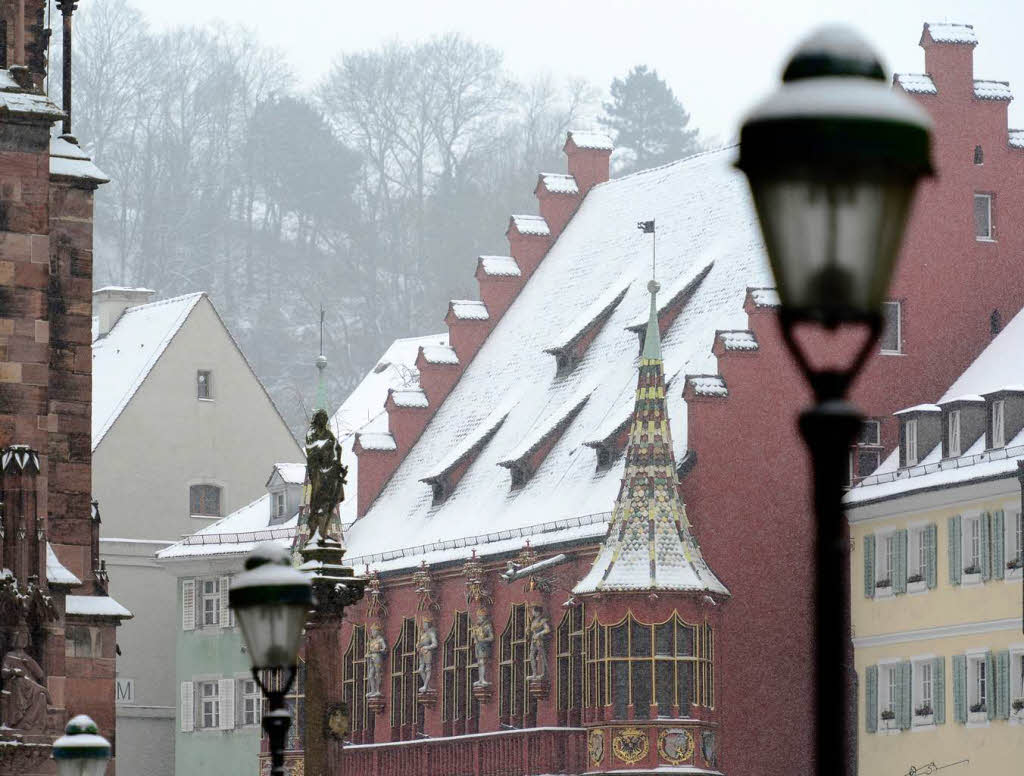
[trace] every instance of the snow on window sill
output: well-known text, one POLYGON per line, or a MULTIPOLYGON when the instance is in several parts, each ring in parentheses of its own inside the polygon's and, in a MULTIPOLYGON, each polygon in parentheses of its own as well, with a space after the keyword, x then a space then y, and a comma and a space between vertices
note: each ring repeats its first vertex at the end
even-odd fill
POLYGON ((1004 577, 1006 582, 1011 582, 1019 580, 1024 576, 1024 569, 1020 568, 1014 569, 1007 569, 1004 577))
POLYGON ((920 581, 907 583, 907 593, 913 595, 926 593, 928 592, 927 581, 924 580, 920 581))
POLYGON ((994 237, 976 236, 976 241, 986 243, 995 243, 997 242, 994 237))
POLYGON ((893 350, 881 349, 879 352, 880 355, 891 356, 904 356, 907 354, 900 350, 893 350))
POLYGON ((887 735, 885 736, 898 735, 901 731, 900 729, 896 724, 895 720, 879 720, 879 723, 877 731, 879 735, 887 735))
POLYGON ((934 721, 934 715, 928 715, 925 717, 921 717, 915 716, 914 719, 911 730, 914 732, 923 732, 937 729, 937 726, 934 721))
POLYGON ((988 727, 990 723, 988 716, 987 711, 981 711, 977 712, 968 712, 967 727, 988 727))
POLYGON ((894 597, 893 587, 890 585, 887 586, 879 587, 875 587, 875 599, 886 599, 894 597))
POLYGON ((982 578, 980 573, 967 574, 963 573, 961 580, 961 586, 967 586, 980 585, 982 582, 982 578))
POLYGON ((216 400, 213 398, 197 397, 197 400, 203 402, 207 402, 212 403, 216 400))

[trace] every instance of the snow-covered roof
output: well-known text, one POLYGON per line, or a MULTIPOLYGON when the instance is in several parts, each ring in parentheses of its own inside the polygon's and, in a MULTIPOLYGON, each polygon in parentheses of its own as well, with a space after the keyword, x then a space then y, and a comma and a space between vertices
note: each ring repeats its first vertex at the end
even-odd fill
MULTIPOLYGON (((633 283, 597 332, 579 362, 568 374, 558 376, 556 361, 543 350, 593 303, 595 298, 625 275, 647 278, 650 271, 650 239, 636 230, 637 220, 658 219, 658 275, 666 282, 713 265, 662 336, 666 377, 682 373, 716 375, 718 362, 712 351, 717 330, 743 330, 749 325, 743 307, 747 289, 772 285, 746 180, 732 166, 736 149, 728 148, 608 181, 594 186, 509 309, 503 315, 364 517, 347 530, 348 557, 371 556, 397 548, 456 540, 467 535, 521 529, 556 520, 608 512, 614 504, 625 464, 621 458, 606 470, 597 471, 595 451, 585 446, 609 424, 620 424, 633 407, 636 382, 637 337, 625 327, 647 312, 650 300, 644 283, 633 283), (498 400, 513 395, 518 399, 505 421, 478 453, 444 503, 434 505, 430 486, 421 481, 491 415, 498 400), (555 439, 523 487, 510 491, 508 472, 498 464, 530 444, 534 430, 569 400, 590 388, 589 398, 555 439)), ((680 379, 670 385, 668 403, 676 460, 685 452, 686 411, 680 379)), ((415 568, 421 558, 411 554, 400 562, 415 568)))
POLYGON ((65 601, 67 614, 71 615, 95 617, 115 617, 123 619, 129 619, 133 617, 131 612, 111 597, 107 596, 91 596, 67 595, 65 601))
POLYGON ((751 288, 749 290, 750 296, 754 304, 759 307, 768 307, 773 308, 781 306, 781 300, 776 288, 751 288))
POLYGON ((424 391, 420 388, 407 388, 405 389, 392 389, 391 396, 396 406, 400 407, 419 408, 425 408, 429 406, 428 399, 424 391))
POLYGON ((1008 132, 1008 142, 1010 147, 1020 149, 1024 149, 1024 129, 1010 129, 1008 132))
POLYGON ((517 277, 521 275, 521 271, 515 259, 509 256, 480 256, 478 260, 485 274, 489 276, 494 276, 517 277))
POLYGON ((719 338, 727 350, 738 351, 754 351, 758 350, 758 343, 753 333, 748 330, 731 330, 719 332, 719 338))
MULTIPOLYGON (((353 451, 356 432, 388 432, 388 418, 384 408, 389 389, 419 388, 416 360, 421 347, 427 362, 458 364, 457 356, 448 344, 448 333, 444 332, 425 336, 397 339, 384 352, 375 365, 338 408, 331 420, 331 427, 341 445, 343 463, 349 468, 348 483, 358 482, 358 460, 353 451)), ((339 505, 342 524, 353 522, 356 514, 355 486, 350 484, 346 491, 346 500, 339 505)))
POLYGON ((305 483, 306 470, 305 463, 275 463, 273 469, 273 471, 280 475, 282 481, 287 484, 294 485, 301 485, 305 483))
POLYGON ((46 542, 46 574, 48 583, 52 585, 61 585, 76 586, 81 584, 81 580, 69 570, 61 563, 49 542, 46 542))
POLYGON ((89 156, 82 151, 79 146, 69 141, 65 136, 50 138, 50 171, 51 175, 81 179, 89 181, 97 184, 109 182, 109 177, 92 162, 89 156))
POLYGON ((1007 386, 1024 383, 1024 360, 1021 356, 1024 351, 1024 312, 1018 312, 1011 320, 939 399, 939 404, 967 395, 982 395, 1007 386))
POLYGON ((613 283, 606 289, 567 326, 544 350, 549 353, 556 353, 572 344, 584 336, 591 328, 604 320, 625 295, 634 278, 631 274, 627 274, 613 283))
POLYGON ((905 74, 899 73, 894 75, 894 82, 904 89, 907 93, 934 95, 938 93, 937 87, 930 75, 924 74, 905 74))
POLYGON ((421 479, 425 482, 437 481, 494 434, 507 417, 514 402, 505 402, 475 428, 467 429, 468 433, 433 470, 421 479))
POLYGON ((15 80, 8 69, 0 69, 0 113, 28 114, 53 121, 63 117, 63 111, 57 106, 44 94, 25 91, 15 80))
POLYGON ((686 379, 687 383, 692 386, 695 395, 699 396, 720 397, 724 397, 728 395, 728 390, 724 379, 716 375, 688 375, 686 379))
POLYGON ((896 416, 907 414, 922 413, 940 413, 942 408, 935 404, 927 403, 919 404, 892 413, 896 416))
POLYGON ((584 149, 613 151, 614 144, 611 138, 606 134, 594 131, 574 130, 568 131, 568 136, 578 148, 584 149))
POLYGON ((575 195, 579 194, 579 189, 575 179, 572 175, 551 173, 542 173, 539 177, 539 183, 543 185, 545 189, 551 193, 560 194, 575 195))
POLYGON ((977 45, 978 41, 972 25, 959 23, 945 22, 926 22, 924 26, 933 40, 937 43, 977 45))
POLYGON ((360 444, 364 449, 380 451, 393 451, 397 450, 397 444, 393 436, 390 432, 361 432, 356 435, 360 444))
POLYGON ((485 304, 483 302, 475 300, 451 300, 450 305, 451 312, 457 319, 466 320, 488 320, 489 314, 485 304))
POLYGON ((974 94, 977 99, 1010 101, 1014 98, 1008 82, 1004 81, 974 79, 974 94))
POLYGON ((93 364, 92 449, 95 450, 105 435, 135 394, 204 293, 195 293, 127 308, 106 336, 93 342, 93 364))
POLYGON ((550 230, 546 221, 543 217, 534 215, 512 215, 511 220, 520 234, 527 235, 535 235, 546 236, 550 235, 550 230))
MULTIPOLYGON (((713 266, 714 259, 703 264, 692 266, 685 272, 666 283, 659 295, 658 308, 659 319, 670 308, 678 305, 683 298, 694 291, 708 274, 713 266)), ((647 312, 635 318, 628 328, 638 332, 647 327, 647 312)), ((665 322, 662 320, 663 327, 665 322)))

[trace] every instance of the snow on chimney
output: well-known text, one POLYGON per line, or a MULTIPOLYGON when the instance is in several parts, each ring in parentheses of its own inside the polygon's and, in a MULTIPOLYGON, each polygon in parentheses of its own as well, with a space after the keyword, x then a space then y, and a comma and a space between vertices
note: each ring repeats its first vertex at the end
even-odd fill
POLYGON ((556 239, 573 215, 581 199, 579 187, 572 175, 545 173, 541 173, 538 178, 534 193, 537 198, 540 215, 547 223, 552 240, 556 239))
POLYGON ((939 93, 962 99, 971 100, 974 96, 973 65, 973 51, 978 42, 972 25, 956 23, 934 23, 925 22, 919 44, 925 50, 925 70, 935 84, 939 93))
POLYGON ((94 291, 92 296, 93 302, 93 311, 98 320, 97 336, 104 336, 112 329, 127 308, 147 303, 156 292, 150 289, 109 286, 94 291))
POLYGON ((574 178, 579 190, 579 196, 582 200, 594 185, 605 182, 609 179, 610 156, 614 147, 612 141, 608 136, 598 132, 582 131, 568 131, 564 151, 568 158, 568 173, 574 178))

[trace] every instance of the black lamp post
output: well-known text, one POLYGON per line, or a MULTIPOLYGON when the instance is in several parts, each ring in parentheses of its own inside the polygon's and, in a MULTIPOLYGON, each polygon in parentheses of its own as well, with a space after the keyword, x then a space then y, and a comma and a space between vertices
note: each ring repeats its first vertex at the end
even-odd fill
POLYGON ((815 761, 818 774, 852 774, 855 709, 850 621, 849 546, 842 506, 848 451, 861 426, 862 417, 843 396, 877 343, 883 327, 882 307, 893 274, 916 184, 930 173, 930 118, 915 102, 888 87, 879 58, 861 38, 845 28, 829 27, 814 33, 799 46, 787 66, 779 90, 754 108, 742 127, 738 166, 748 177, 781 302, 780 319, 783 336, 815 394, 816 405, 802 414, 799 427, 812 457, 816 519, 815 554, 815 761), (845 368, 816 369, 793 333, 796 325, 816 325, 831 330, 854 324, 867 331, 864 342, 845 368))
POLYGON ((278 545, 268 542, 256 547, 245 560, 245 571, 236 577, 229 592, 230 606, 235 613, 251 659, 254 679, 268 700, 268 712, 262 716, 262 725, 269 738, 273 776, 284 776, 284 750, 291 717, 286 707, 285 697, 296 675, 298 653, 304 626, 313 603, 312 586, 309 577, 292 567, 289 553, 278 545))
POLYGON ((83 714, 73 717, 68 723, 65 729, 65 735, 55 741, 52 748, 52 756, 56 762, 58 776, 103 776, 111 756, 111 747, 109 742, 99 734, 97 726, 89 716, 83 714))

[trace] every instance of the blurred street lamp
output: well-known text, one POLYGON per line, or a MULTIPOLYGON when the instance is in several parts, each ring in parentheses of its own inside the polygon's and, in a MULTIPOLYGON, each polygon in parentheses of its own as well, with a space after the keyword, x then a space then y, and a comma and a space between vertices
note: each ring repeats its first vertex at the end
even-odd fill
POLYGON ((103 776, 111 756, 111 747, 109 742, 99 734, 97 726, 88 715, 77 715, 70 720, 65 729, 65 735, 55 741, 52 748, 52 755, 56 763, 58 776, 103 776))
POLYGON ((856 755, 852 737, 856 698, 851 696, 852 662, 849 599, 849 541, 841 504, 850 448, 862 424, 862 416, 843 398, 850 384, 876 346, 883 329, 882 309, 894 271, 917 182, 932 173, 930 158, 930 120, 926 112, 906 96, 888 87, 878 55, 856 34, 842 27, 826 27, 809 36, 797 49, 783 73, 783 86, 753 109, 741 129, 739 168, 747 175, 781 302, 780 321, 784 338, 814 392, 817 405, 802 414, 799 427, 811 453, 815 482, 815 669, 816 769, 818 774, 851 774, 856 755), (797 325, 819 326, 829 330, 852 324, 867 329, 867 336, 849 363, 838 368, 817 369, 793 333, 797 325))
POLYGON ((236 616, 250 656, 254 679, 268 700, 268 712, 262 716, 262 725, 269 738, 273 776, 284 776, 284 749, 291 718, 284 699, 296 676, 298 655, 303 629, 313 603, 312 586, 309 577, 292 567, 289 552, 270 541, 256 547, 245 560, 245 570, 236 577, 229 592, 230 605, 236 616))

